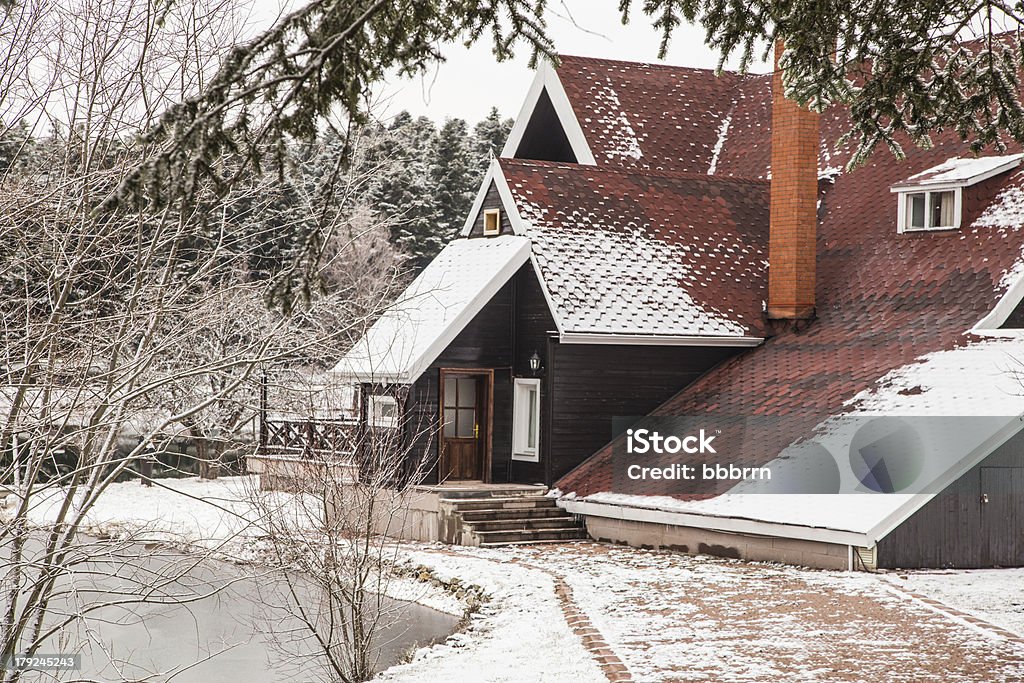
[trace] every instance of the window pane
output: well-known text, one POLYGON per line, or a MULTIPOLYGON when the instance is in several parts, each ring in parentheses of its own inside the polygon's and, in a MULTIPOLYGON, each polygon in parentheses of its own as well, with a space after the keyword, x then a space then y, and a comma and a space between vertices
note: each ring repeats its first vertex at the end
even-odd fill
POLYGON ((953 216, 954 196, 953 192, 930 193, 931 227, 947 227, 953 225, 953 216))
POLYGON ((527 444, 528 448, 536 450, 538 425, 537 422, 538 415, 537 406, 538 400, 537 391, 534 387, 529 390, 529 410, 527 444))
POLYGON ((456 430, 456 412, 452 409, 445 409, 444 414, 443 437, 454 437, 456 430))
POLYGON ((918 194, 912 194, 907 196, 908 227, 915 228, 925 228, 925 199, 926 195, 923 192, 918 194))
POLYGON ((445 378, 444 385, 444 406, 455 406, 456 402, 456 378, 445 378))
POLYGON ((458 378, 458 391, 457 406, 461 408, 471 408, 476 406, 476 385, 477 383, 475 378, 458 378))
POLYGON ((458 415, 456 425, 456 437, 471 438, 475 436, 474 430, 475 426, 475 410, 471 409, 459 409, 457 412, 458 415))

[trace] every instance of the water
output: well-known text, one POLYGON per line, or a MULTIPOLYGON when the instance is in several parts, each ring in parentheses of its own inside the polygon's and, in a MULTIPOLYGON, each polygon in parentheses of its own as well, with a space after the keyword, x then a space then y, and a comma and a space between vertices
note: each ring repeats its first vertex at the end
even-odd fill
MULTIPOLYGON (((75 625, 39 652, 82 652, 83 670, 72 677, 110 681, 141 680, 207 683, 238 681, 249 683, 332 680, 291 609, 283 609, 284 584, 267 573, 259 577, 243 568, 154 547, 131 546, 117 550, 101 562, 89 561, 81 566, 75 579, 61 582, 62 597, 53 603, 59 612, 71 612, 77 606, 133 597, 144 587, 159 586, 152 597, 164 600, 187 600, 188 604, 150 604, 108 605, 90 615, 89 630, 75 625)), ((409 650, 442 641, 453 632, 459 618, 412 603, 382 599, 386 614, 375 634, 379 670, 398 662, 409 650)), ((315 606, 317 592, 306 585, 299 588, 304 606, 315 606)))

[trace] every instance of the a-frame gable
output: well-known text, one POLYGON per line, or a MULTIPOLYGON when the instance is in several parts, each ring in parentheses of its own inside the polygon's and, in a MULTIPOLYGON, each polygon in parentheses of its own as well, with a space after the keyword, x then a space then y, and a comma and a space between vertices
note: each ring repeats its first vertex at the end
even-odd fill
POLYGON ((502 157, 568 162, 596 166, 596 161, 556 71, 548 61, 544 61, 540 66, 502 152, 502 157))
POLYGON ((500 213, 500 234, 525 234, 523 223, 498 161, 493 158, 484 177, 460 235, 464 237, 473 237, 488 238, 483 234, 484 212, 489 209, 498 209, 500 213))
POLYGON ((479 237, 491 237, 495 235, 484 235, 485 212, 493 210, 499 210, 499 234, 514 234, 509 217, 509 213, 500 197, 496 183, 492 180, 486 190, 483 203, 475 216, 467 236, 474 238, 479 237))
POLYGON ((514 154, 515 158, 556 162, 577 163, 577 158, 571 144, 554 108, 546 89, 543 89, 528 121, 521 140, 514 154))

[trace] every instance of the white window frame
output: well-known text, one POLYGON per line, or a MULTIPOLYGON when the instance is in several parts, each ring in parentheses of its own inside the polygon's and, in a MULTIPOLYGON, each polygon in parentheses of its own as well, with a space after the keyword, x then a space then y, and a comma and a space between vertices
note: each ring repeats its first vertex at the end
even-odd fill
POLYGON ((501 211, 497 208, 492 208, 483 210, 483 235, 488 236, 495 236, 501 234, 501 211), (488 219, 493 215, 495 228, 488 230, 488 219))
POLYGON ((897 225, 899 234, 919 232, 954 230, 961 228, 962 212, 962 186, 937 186, 933 187, 900 188, 897 194, 897 225), (944 193, 953 191, 954 195, 953 217, 954 221, 952 225, 944 226, 934 226, 926 225, 930 218, 931 195, 944 193), (912 227, 907 224, 907 204, 909 195, 925 194, 925 227, 912 227))
POLYGON ((386 428, 397 428, 399 421, 399 412, 397 399, 393 396, 385 395, 369 395, 367 401, 367 411, 369 424, 375 427, 386 428), (385 406, 392 406, 394 409, 392 417, 386 417, 381 409, 385 406))
POLYGON ((515 378, 513 389, 513 439, 512 459, 521 461, 534 462, 539 462, 541 431, 541 380, 533 378, 515 378), (536 429, 536 440, 532 449, 527 445, 529 425, 531 417, 535 421, 536 429), (528 396, 531 390, 536 390, 536 399, 533 416, 527 415, 529 408, 528 396))

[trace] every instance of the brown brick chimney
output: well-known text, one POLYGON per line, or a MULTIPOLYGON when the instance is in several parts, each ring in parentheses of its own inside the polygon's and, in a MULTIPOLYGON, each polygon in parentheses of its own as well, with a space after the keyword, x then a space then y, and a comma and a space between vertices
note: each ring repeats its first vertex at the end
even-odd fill
POLYGON ((772 80, 772 100, 770 220, 767 317, 771 319, 806 320, 814 316, 815 302, 817 199, 818 188, 817 173, 819 142, 819 115, 799 106, 793 101, 785 98, 781 71, 778 65, 783 49, 782 41, 777 41, 775 49, 775 69, 772 80))

